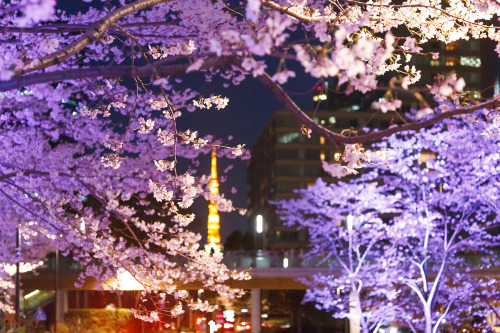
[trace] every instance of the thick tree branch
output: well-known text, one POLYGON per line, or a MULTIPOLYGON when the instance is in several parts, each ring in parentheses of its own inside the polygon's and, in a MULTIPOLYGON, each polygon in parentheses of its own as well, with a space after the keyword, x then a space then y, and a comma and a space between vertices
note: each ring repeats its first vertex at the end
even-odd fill
MULTIPOLYGON (((39 26, 34 27, 30 27, 0 26, 0 31, 4 33, 35 33, 33 34, 42 33, 58 33, 77 32, 81 32, 86 31, 94 27, 91 25, 78 24, 60 23, 55 23, 53 24, 47 24, 39 26)), ((123 27, 157 27, 163 25, 171 25, 180 23, 177 21, 172 22, 136 22, 124 23, 120 25, 123 27)))
POLYGON ((262 5, 269 8, 274 9, 299 20, 307 22, 315 22, 329 20, 334 20, 338 18, 335 16, 316 16, 314 17, 301 14, 296 12, 290 8, 285 6, 280 5, 276 3, 273 1, 268 1, 264 0, 263 2, 262 0, 262 5))
POLYGON ((380 139, 403 131, 416 130, 430 126, 442 120, 458 115, 469 114, 480 109, 488 109, 500 106, 500 96, 485 102, 474 105, 463 107, 440 113, 432 117, 425 120, 416 122, 399 125, 394 125, 386 129, 357 136, 348 136, 336 133, 314 122, 305 112, 300 109, 279 84, 275 83, 267 73, 258 77, 262 84, 267 87, 282 104, 286 110, 290 112, 299 122, 309 128, 315 133, 324 137, 331 142, 345 144, 364 143, 380 139))
MULTIPOLYGON (((172 60, 168 58, 160 60, 144 66, 104 66, 76 69, 70 69, 58 71, 25 75, 19 76, 14 76, 10 81, 0 81, 0 91, 5 91, 22 88, 30 85, 87 78, 106 77, 133 77, 137 76, 142 77, 151 76, 156 73, 159 76, 176 75, 185 74, 190 64, 182 64, 168 65, 172 60)), ((221 66, 227 66, 234 63, 235 57, 213 57, 205 60, 200 70, 221 66)))
POLYGON ((116 9, 91 26, 91 28, 83 35, 65 47, 55 52, 37 60, 37 61, 34 65, 27 69, 16 71, 16 74, 22 74, 39 70, 58 64, 76 54, 90 44, 100 39, 106 31, 109 28, 118 20, 126 16, 139 11, 161 3, 168 2, 172 0, 139 0, 128 5, 116 9))

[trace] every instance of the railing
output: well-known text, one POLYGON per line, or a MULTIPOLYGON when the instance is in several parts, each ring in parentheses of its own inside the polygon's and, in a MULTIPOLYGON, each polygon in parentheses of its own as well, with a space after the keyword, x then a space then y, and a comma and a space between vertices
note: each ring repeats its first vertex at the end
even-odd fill
MULTIPOLYGON (((297 251, 265 251, 260 250, 256 251, 225 251, 224 256, 223 263, 230 268, 235 268, 246 269, 251 267, 254 268, 288 268, 311 267, 316 267, 316 262, 319 260, 311 261, 307 261, 303 259, 301 254, 297 251)), ((321 266, 325 267, 328 265, 323 265, 321 266)))
MULTIPOLYGON (((255 251, 224 251, 223 263, 230 268, 235 269, 262 268, 302 268, 329 267, 333 268, 339 265, 331 259, 321 262, 321 258, 317 258, 312 260, 308 260, 304 259, 302 254, 298 251, 266 251, 259 250, 255 251)), ((70 257, 59 256, 59 270, 83 270, 84 267, 70 257)), ((482 262, 481 257, 476 255, 466 255, 464 258, 469 268, 478 268, 482 262)), ((41 269, 55 270, 55 255, 50 255, 45 262, 45 268, 41 269)))

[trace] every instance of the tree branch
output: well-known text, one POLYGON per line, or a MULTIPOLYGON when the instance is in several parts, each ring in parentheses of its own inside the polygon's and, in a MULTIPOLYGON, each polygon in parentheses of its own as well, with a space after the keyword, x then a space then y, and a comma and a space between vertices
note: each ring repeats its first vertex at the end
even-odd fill
POLYGON ((257 77, 264 84, 282 104, 284 108, 292 114, 299 122, 312 130, 316 134, 324 137, 331 142, 345 144, 364 143, 380 139, 403 131, 416 130, 430 126, 442 120, 458 115, 469 114, 477 110, 492 108, 500 105, 500 96, 485 102, 463 107, 440 113, 432 117, 422 121, 398 125, 394 125, 386 129, 357 136, 348 136, 336 133, 314 122, 305 112, 300 109, 279 84, 275 83, 267 73, 257 77))
POLYGON ((263 6, 266 7, 277 10, 284 14, 288 15, 302 21, 311 22, 323 21, 328 20, 334 20, 338 18, 335 16, 316 16, 314 17, 301 14, 294 11, 291 8, 284 6, 278 4, 273 1, 267 1, 265 0, 261 2, 263 6))
POLYGON ((55 52, 37 60, 35 64, 29 68, 16 71, 16 74, 23 74, 43 69, 60 63, 72 56, 76 54, 88 45, 101 38, 109 27, 118 20, 128 15, 158 4, 172 1, 170 0, 139 0, 128 5, 116 9, 98 21, 83 35, 65 47, 55 52))
MULTIPOLYGON (((46 83, 87 78, 106 77, 140 77, 151 76, 155 74, 162 76, 185 74, 189 64, 185 64, 165 65, 173 60, 167 58, 142 66, 105 66, 76 69, 71 69, 42 73, 31 74, 27 75, 15 76, 9 81, 0 81, 0 91, 5 91, 22 88, 29 85, 46 83)), ((214 57, 204 60, 203 64, 200 68, 201 70, 219 66, 227 66, 234 63, 235 57, 214 57)))
MULTIPOLYGON (((77 32, 81 32, 86 31, 94 27, 91 25, 80 24, 58 23, 48 24, 34 27, 23 27, 5 26, 7 25, 0 26, 0 32, 5 33, 58 33, 77 32)), ((175 24, 180 22, 134 22, 124 23, 120 25, 123 27, 138 27, 140 28, 146 26, 152 27, 156 27, 160 25, 170 25, 175 24)))

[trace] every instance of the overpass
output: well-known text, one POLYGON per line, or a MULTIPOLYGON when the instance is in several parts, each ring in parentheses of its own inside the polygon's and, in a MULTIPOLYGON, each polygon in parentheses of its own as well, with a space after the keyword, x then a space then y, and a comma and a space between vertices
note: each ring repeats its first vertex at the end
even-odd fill
MULTIPOLYGON (((230 268, 239 270, 248 269, 253 279, 242 281, 231 280, 226 283, 232 287, 251 290, 251 309, 252 327, 260 327, 260 318, 261 290, 288 290, 307 289, 308 287, 298 280, 317 274, 335 274, 338 270, 333 267, 325 267, 330 263, 325 263, 318 266, 318 262, 310 261, 304 261, 300 253, 269 251, 265 252, 259 251, 230 251, 225 253, 223 262, 230 268)), ((21 278, 22 288, 25 295, 35 290, 42 290, 49 291, 58 289, 53 297, 57 298, 56 307, 56 317, 62 319, 68 308, 67 290, 82 290, 86 291, 97 290, 96 280, 88 277, 80 289, 74 286, 84 268, 70 258, 59 257, 57 271, 55 257, 49 257, 44 267, 38 270, 36 274, 30 273, 23 274, 21 278), (56 285, 56 273, 57 275, 57 288, 56 285)), ((481 259, 477 257, 471 257, 467 259, 471 264, 471 274, 478 277, 485 276, 500 277, 500 267, 494 267, 484 270, 474 268, 481 259)), ((203 289, 202 282, 192 282, 179 287, 179 289, 194 290, 203 289)), ((119 280, 109 281, 116 284, 119 280)), ((110 289, 104 285, 103 290, 110 289)), ((46 292, 39 294, 46 296, 46 292)), ((48 302, 45 297, 44 302, 48 302)), ((34 298, 32 302, 36 302, 34 298)))

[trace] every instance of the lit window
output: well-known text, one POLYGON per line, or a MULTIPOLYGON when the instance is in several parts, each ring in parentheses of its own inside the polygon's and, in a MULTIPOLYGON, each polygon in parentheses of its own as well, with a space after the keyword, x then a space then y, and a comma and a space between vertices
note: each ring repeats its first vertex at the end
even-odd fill
POLYGON ((481 60, 479 57, 473 56, 462 56, 464 57, 460 57, 460 65, 462 66, 479 68, 481 65, 481 60))
POLYGON ((293 141, 297 138, 299 137, 299 133, 293 132, 295 133, 289 133, 285 134, 278 138, 278 142, 283 143, 289 143, 293 141))
POLYGON ((440 61, 437 59, 431 59, 430 62, 430 66, 434 66, 432 67, 438 66, 440 65, 440 61))
POLYGON ((446 57, 446 66, 454 66, 458 65, 458 58, 456 57, 446 57))
POLYGON ((341 157, 341 153, 337 152, 334 154, 334 159, 337 161, 339 161, 341 157))
POLYGON ((322 143, 322 145, 325 144, 325 138, 321 136, 319 141, 321 145, 322 143))
POLYGON ((325 160, 325 153, 321 152, 320 155, 320 160, 323 161, 325 160))
POLYGON ((474 98, 481 98, 481 92, 479 91, 470 91, 469 94, 474 98))

